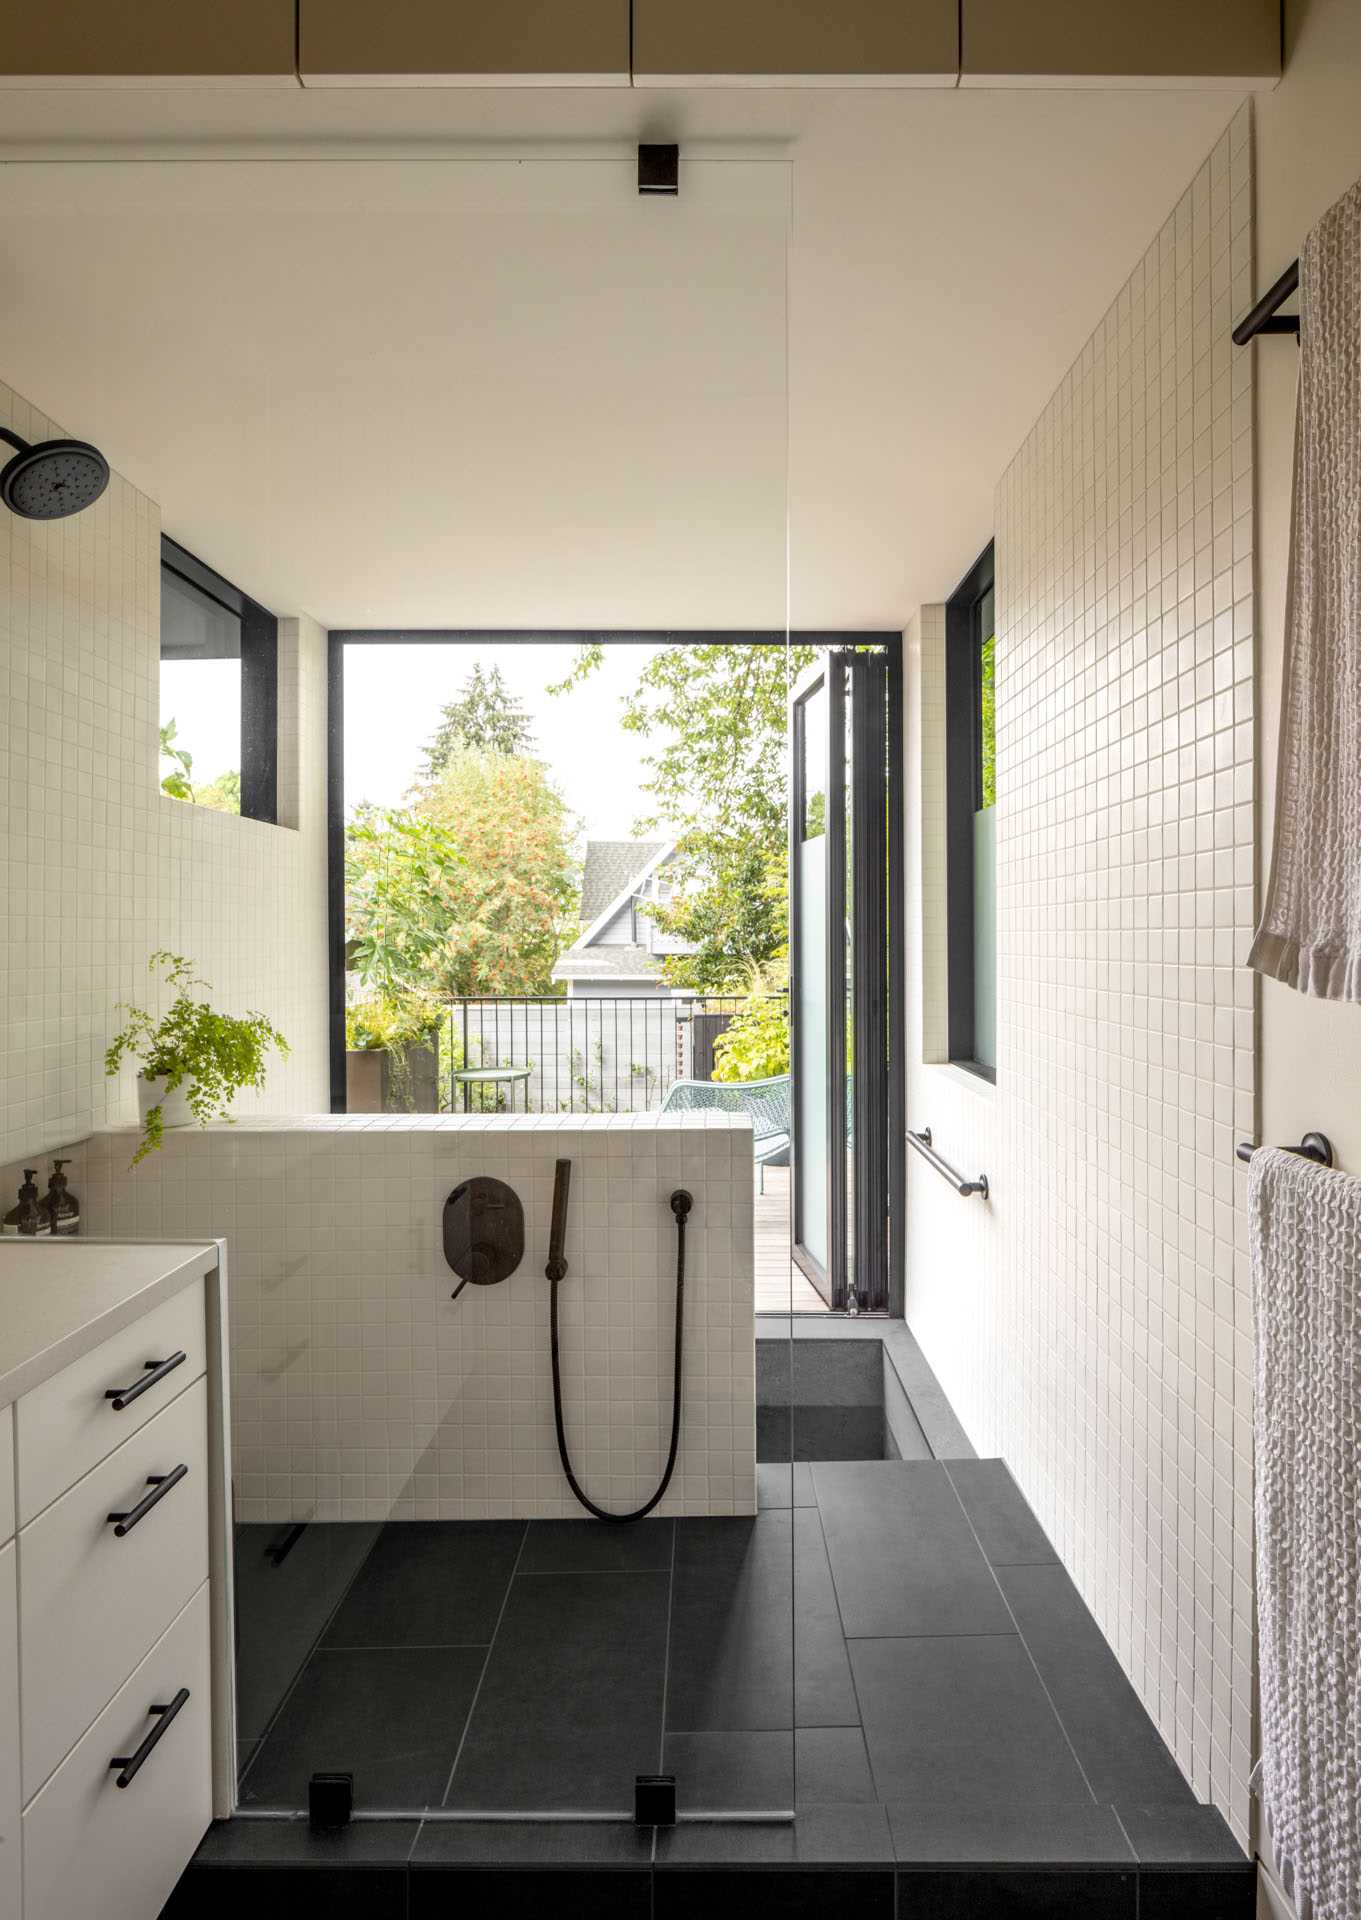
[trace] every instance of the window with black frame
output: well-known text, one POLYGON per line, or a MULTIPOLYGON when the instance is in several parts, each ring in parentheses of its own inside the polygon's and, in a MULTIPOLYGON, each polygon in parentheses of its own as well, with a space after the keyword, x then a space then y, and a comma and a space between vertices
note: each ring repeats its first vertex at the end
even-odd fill
POLYGON ((950 1059, 989 1080, 996 1079, 996 789, 994 559, 990 544, 947 603, 946 613, 947 859, 948 947, 948 1034, 950 1059))
POLYGON ((160 709, 159 787, 172 798, 219 811, 272 822, 277 820, 277 621, 274 615, 175 542, 163 536, 161 574, 160 709))

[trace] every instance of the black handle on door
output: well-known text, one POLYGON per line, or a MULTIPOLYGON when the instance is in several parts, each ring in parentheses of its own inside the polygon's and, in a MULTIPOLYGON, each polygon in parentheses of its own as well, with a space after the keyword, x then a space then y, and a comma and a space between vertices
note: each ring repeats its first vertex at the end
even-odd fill
POLYGON ((182 1463, 165 1475, 147 1476, 147 1485, 151 1490, 128 1512, 110 1513, 106 1516, 108 1523, 116 1523, 114 1529, 116 1537, 125 1538, 139 1523, 188 1473, 188 1466, 182 1463))
POLYGON ((104 1397, 112 1403, 113 1410, 122 1411, 151 1387, 160 1383, 172 1371, 186 1361, 187 1355, 182 1351, 178 1351, 161 1361, 148 1361, 143 1364, 147 1370, 141 1378, 129 1387, 106 1390, 104 1397))
POLYGON ((122 1790, 130 1785, 151 1754, 171 1723, 190 1699, 189 1689, 181 1687, 169 1703, 153 1703, 147 1710, 150 1715, 158 1716, 157 1723, 149 1732, 132 1755, 113 1758, 108 1762, 110 1769, 122 1769, 115 1784, 122 1790))

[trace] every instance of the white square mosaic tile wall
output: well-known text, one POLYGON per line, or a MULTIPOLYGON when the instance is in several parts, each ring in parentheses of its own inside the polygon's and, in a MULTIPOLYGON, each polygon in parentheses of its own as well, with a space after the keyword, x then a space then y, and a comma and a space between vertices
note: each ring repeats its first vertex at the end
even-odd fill
POLYGON ((989 1174, 992 1199, 964 1202, 909 1155, 909 1320, 980 1452, 1004 1454, 1192 1784, 1247 1838, 1252 1721, 1251 1322, 1239 1139, 1254 1133, 1254 984, 1243 962, 1254 920, 1252 356, 1231 346, 1231 325, 1252 300, 1250 120, 1242 107, 1061 384, 1000 483, 997 496, 998 1069, 996 1090, 944 1064, 938 957, 945 849, 939 796, 944 636, 938 609, 924 609, 909 633, 909 837, 924 836, 913 907, 921 980, 910 1011, 923 1042, 911 1075, 909 1116, 955 1165, 989 1174))
MULTIPOLYGON (((283 621, 280 636, 281 793, 287 825, 278 827, 189 806, 159 792, 159 511, 116 473, 99 503, 69 520, 39 524, 0 511, 0 729, 4 774, 0 843, 7 924, 0 1051, 0 1162, 30 1157, 136 1112, 132 1073, 106 1082, 102 1055, 117 1022, 115 1001, 148 995, 148 953, 163 946, 193 957, 224 1008, 265 1010, 293 1044, 291 1060, 272 1072, 268 1092, 241 1103, 297 1110, 328 1106, 325 1018, 325 644, 311 621, 283 621)), ((0 420, 28 440, 60 435, 65 430, 0 384, 0 420)))
POLYGON ((235 1495, 239 1520, 525 1517, 584 1517, 563 1480, 555 1443, 550 1367, 547 1245, 556 1158, 574 1162, 561 1322, 566 1427, 576 1473, 596 1503, 628 1511, 650 1496, 664 1467, 670 1433, 676 1236, 668 1195, 681 1184, 695 1195, 687 1237, 682 1445, 663 1514, 748 1514, 755 1511, 754 1249, 751 1124, 729 1115, 310 1118, 169 1133, 164 1149, 130 1173, 131 1132, 99 1132, 85 1145, 82 1172, 86 1232, 127 1236, 225 1235, 229 1244, 235 1495), (456 1282, 442 1255, 442 1208, 451 1188, 473 1173, 493 1174, 514 1186, 525 1208, 525 1261, 505 1283, 449 1297, 456 1282))

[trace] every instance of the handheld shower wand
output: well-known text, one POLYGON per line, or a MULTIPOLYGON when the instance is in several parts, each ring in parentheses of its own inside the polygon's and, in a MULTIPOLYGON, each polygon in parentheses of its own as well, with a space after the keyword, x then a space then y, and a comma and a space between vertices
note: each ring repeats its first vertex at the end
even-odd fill
POLYGON ((623 1524, 644 1519, 663 1499, 671 1482, 678 1453, 682 1387, 683 1315, 686 1222, 693 1206, 693 1195, 681 1188, 670 1195, 670 1206, 677 1225, 677 1250, 672 1419, 669 1452, 662 1478, 648 1502, 630 1513, 613 1513, 598 1506, 588 1497, 573 1472, 565 1432, 562 1395, 558 1306, 558 1288, 568 1271, 564 1250, 572 1162, 560 1158, 556 1163, 548 1264, 545 1271, 550 1287, 551 1363, 557 1445, 564 1473, 575 1498, 591 1514, 602 1521, 623 1524))

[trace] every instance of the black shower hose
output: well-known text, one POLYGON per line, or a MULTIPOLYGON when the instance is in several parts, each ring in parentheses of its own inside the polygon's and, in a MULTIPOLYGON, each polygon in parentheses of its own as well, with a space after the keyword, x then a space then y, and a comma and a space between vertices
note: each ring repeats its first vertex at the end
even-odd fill
MULTIPOLYGON (((564 1426, 558 1306, 559 1285, 566 1272, 558 1226, 558 1208, 555 1204, 555 1244, 546 1272, 550 1287, 551 1363, 557 1445, 564 1474, 577 1501, 592 1515, 601 1521, 624 1525, 644 1519, 663 1500, 672 1478, 677 1458, 681 1415, 686 1221, 693 1205, 692 1195, 680 1188, 670 1195, 670 1206, 677 1225, 677 1247, 672 1418, 669 1450, 665 1468, 656 1490, 645 1504, 628 1513, 609 1512, 594 1503, 585 1492, 572 1469, 564 1426)), ((566 1191, 564 1182, 560 1217, 565 1228, 566 1191)))

